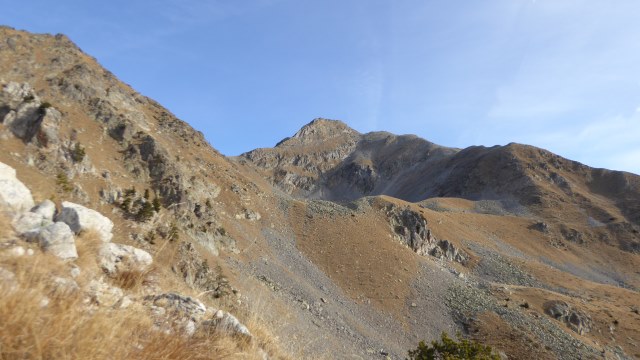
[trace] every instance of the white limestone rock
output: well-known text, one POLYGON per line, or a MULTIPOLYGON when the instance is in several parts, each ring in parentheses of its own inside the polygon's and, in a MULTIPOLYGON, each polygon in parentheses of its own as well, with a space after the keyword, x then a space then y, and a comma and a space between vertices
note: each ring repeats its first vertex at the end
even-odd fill
POLYGON ((39 215, 44 218, 52 221, 54 217, 56 210, 56 206, 54 202, 50 200, 47 199, 42 202, 33 208, 32 207, 31 212, 39 215))
POLYGON ((112 237, 113 222, 108 218, 96 211, 85 207, 81 205, 69 202, 62 202, 62 209, 56 218, 56 221, 64 222, 77 234, 83 231, 91 230, 96 231, 102 241, 107 242, 111 241, 112 237))
POLYGON ((16 233, 28 241, 33 241, 37 240, 37 236, 43 228, 54 223, 50 220, 42 217, 42 215, 31 212, 26 212, 16 215, 12 221, 12 225, 16 233))
POLYGON ((45 252, 49 252, 58 257, 65 260, 72 260, 77 258, 78 256, 75 244, 74 234, 73 233, 67 224, 60 222, 55 223, 41 229, 37 236, 37 238, 41 247, 45 252))
POLYGON ((165 293, 157 295, 151 295, 144 298, 145 305, 148 306, 156 320, 156 325, 162 330, 169 332, 174 330, 178 330, 188 336, 194 335, 198 325, 203 319, 207 311, 206 306, 198 300, 190 297, 174 293, 165 293))
POLYGON ((13 257, 21 257, 25 255, 26 253, 26 251, 24 247, 20 246, 14 246, 16 247, 12 247, 2 253, 13 257))
POLYGON ((21 182, 17 178, 15 169, 3 163, 0 163, 0 207, 5 207, 7 210, 15 212, 25 212, 30 210, 34 206, 34 202, 30 190, 21 182))
POLYGON ((213 318, 203 321, 201 325, 206 331, 212 331, 225 333, 231 335, 251 338, 252 336, 247 327, 240 322, 236 317, 229 313, 221 310, 217 310, 214 315, 213 318))
POLYGON ((15 274, 12 272, 3 268, 0 268, 0 291, 6 295, 11 293, 17 290, 18 286, 18 282, 17 282, 15 274))
POLYGON ((99 279, 92 279, 87 285, 85 289, 85 293, 87 297, 86 301, 99 306, 118 307, 117 304, 120 302, 124 295, 123 290, 117 287, 108 284, 101 278, 99 279))
POLYGON ((153 258, 148 252, 131 246, 113 243, 105 243, 100 248, 98 255, 98 262, 102 269, 108 274, 112 276, 124 272, 140 272, 145 270, 153 263, 153 258))

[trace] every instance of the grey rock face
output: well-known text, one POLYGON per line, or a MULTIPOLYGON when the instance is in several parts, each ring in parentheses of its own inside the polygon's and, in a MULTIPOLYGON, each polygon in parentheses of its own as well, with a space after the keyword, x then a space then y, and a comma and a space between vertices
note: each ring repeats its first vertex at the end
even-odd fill
POLYGON ((427 255, 432 247, 432 244, 435 240, 427 226, 427 221, 419 214, 408 209, 400 209, 394 206, 388 206, 386 210, 390 223, 397 238, 413 250, 420 255, 427 255))
POLYGON ((3 163, 0 163, 0 206, 8 208, 8 210, 15 212, 25 212, 30 210, 35 205, 30 191, 24 184, 17 179, 15 169, 3 163))
POLYGON ((123 272, 140 272, 146 270, 153 262, 152 256, 146 251, 131 246, 112 243, 105 243, 100 248, 98 255, 98 262, 102 269, 108 274, 112 276, 123 272))
POLYGON ((441 259, 446 259, 450 261, 455 261, 464 264, 468 260, 468 256, 461 250, 457 248, 448 240, 437 240, 428 228, 426 219, 416 212, 409 209, 401 209, 395 206, 391 205, 386 207, 386 213, 397 240, 398 240, 406 245, 418 254, 424 256, 429 255, 441 259))
POLYGON ((56 221, 60 221, 66 223, 75 233, 79 233, 83 231, 91 230, 96 231, 102 241, 109 242, 113 236, 112 232, 113 226, 113 222, 108 218, 96 211, 85 207, 81 205, 69 202, 63 202, 61 211, 56 218, 56 221))
POLYGON ((42 103, 36 94, 34 93, 29 84, 10 82, 2 87, 0 94, 0 122, 16 136, 26 142, 30 142, 35 139, 38 144, 45 147, 51 144, 59 142, 58 134, 58 130, 61 118, 60 112, 51 107, 49 103, 42 103))
POLYGON ((465 253, 454 246, 450 241, 446 240, 441 240, 436 243, 437 246, 430 250, 429 254, 435 257, 442 259, 446 259, 450 261, 458 262, 463 264, 468 261, 468 257, 465 253))
POLYGON ((67 224, 60 222, 55 223, 41 229, 37 236, 40 245, 43 251, 49 252, 58 257, 65 260, 69 260, 76 259, 78 256, 75 244, 74 234, 73 233, 67 224))
POLYGON ((530 226, 529 228, 546 234, 547 232, 548 234, 550 230, 548 224, 544 222, 536 222, 536 223, 530 226))
POLYGON ((544 303, 543 306, 545 313, 555 319, 563 322, 570 328, 578 334, 583 335, 591 330, 592 322, 589 315, 583 312, 573 308, 568 304, 566 302, 558 300, 551 300, 544 303))
POLYGON ((52 221, 54 217, 56 209, 55 203, 54 203, 50 200, 47 199, 42 202, 30 210, 32 211, 30 212, 40 215, 42 218, 47 219, 52 221))

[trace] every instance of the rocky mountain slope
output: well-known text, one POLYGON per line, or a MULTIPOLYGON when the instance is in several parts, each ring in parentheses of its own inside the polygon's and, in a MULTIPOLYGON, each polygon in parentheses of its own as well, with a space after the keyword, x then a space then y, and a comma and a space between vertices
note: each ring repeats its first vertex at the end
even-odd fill
POLYGON ((562 158, 543 149, 517 144, 489 147, 475 146, 461 150, 439 146, 412 135, 397 136, 389 133, 378 132, 361 135, 337 120, 316 119, 304 127, 291 138, 281 142, 271 149, 259 149, 240 155, 241 162, 253 164, 277 187, 297 197, 335 201, 350 201, 364 196, 385 195, 415 203, 434 197, 454 197, 477 201, 492 201, 507 211, 528 211, 555 226, 563 238, 570 241, 602 241, 618 245, 623 250, 636 253, 640 251, 638 236, 640 229, 640 176, 625 172, 596 169, 562 158), (575 238, 579 229, 580 239, 575 238))
MULTIPOLYGON (((177 303, 194 313, 174 323, 176 347, 191 344, 194 349, 206 348, 210 341, 228 341, 225 333, 200 331, 229 313, 252 334, 248 348, 242 334, 232 334, 232 357, 283 358, 402 358, 421 340, 435 340, 442 331, 462 333, 492 346, 505 358, 615 359, 640 357, 640 293, 639 181, 637 175, 590 168, 533 147, 511 144, 505 147, 456 149, 439 146, 414 136, 397 136, 387 133, 360 134, 341 122, 317 119, 272 149, 259 149, 230 160, 217 152, 191 127, 114 77, 63 35, 37 35, 0 27, 0 162, 17 172, 15 191, 1 193, 5 202, 0 252, 0 274, 20 279, 35 257, 51 258, 47 241, 33 242, 18 220, 40 216, 30 203, 18 208, 5 208, 29 189, 34 204, 46 204, 53 217, 33 228, 39 235, 51 222, 72 228, 65 214, 80 206, 102 215, 111 229, 75 230, 62 244, 76 243, 79 255, 51 261, 61 274, 76 266, 88 276, 75 280, 79 302, 89 292, 91 281, 101 282, 138 306, 157 314, 177 303), (128 275, 113 276, 114 267, 86 266, 115 244, 81 250, 84 239, 101 230, 109 241, 153 261, 151 279, 132 286, 128 275)), ((14 331, 26 324, 0 312, 0 357, 15 356, 3 351, 18 348, 14 331)), ((22 292, 54 280, 39 275, 36 282, 2 282, 2 292, 15 287, 22 292)), ((98 316, 126 316, 109 305, 98 316)), ((30 313, 48 313, 34 302, 27 308, 30 313)), ((151 355, 158 344, 147 344, 151 355)), ((221 356, 202 352, 202 358, 221 356)), ((20 354, 30 353, 28 343, 20 354)), ((108 358, 107 352, 91 357, 108 358)))

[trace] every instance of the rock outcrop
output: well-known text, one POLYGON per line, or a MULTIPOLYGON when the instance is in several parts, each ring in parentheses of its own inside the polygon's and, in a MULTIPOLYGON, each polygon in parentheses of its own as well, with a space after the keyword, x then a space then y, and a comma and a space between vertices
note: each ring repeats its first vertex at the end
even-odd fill
POLYGON ((241 323, 236 317, 229 313, 222 310, 216 310, 212 318, 211 318, 202 322, 201 326, 208 332, 220 332, 236 336, 240 336, 251 339, 252 335, 246 326, 241 323))
POLYGON ((22 83, 10 82, 7 84, 3 85, 0 94, 0 123, 3 123, 5 129, 9 129, 13 135, 28 143, 35 142, 40 146, 46 147, 51 144, 58 143, 58 130, 61 117, 60 112, 50 106, 52 105, 41 101, 28 83, 22 83))
POLYGON ((49 252, 58 257, 65 260, 72 260, 77 258, 78 256, 75 244, 75 239, 73 233, 67 224, 61 222, 57 222, 43 228, 38 232, 37 237, 39 244, 44 251, 49 252))
POLYGON ((51 220, 44 217, 40 214, 35 213, 31 212, 25 212, 15 216, 12 222, 12 225, 16 233, 20 236, 24 238, 28 241, 31 241, 35 239, 40 231, 45 227, 54 223, 51 220))
POLYGON ((144 271, 153 263, 153 258, 148 252, 131 246, 113 243, 106 243, 101 245, 98 254, 98 262, 101 268, 108 274, 112 276, 123 273, 139 273, 144 271))
POLYGON ((56 216, 56 221, 60 221, 65 223, 77 234, 83 231, 95 231, 103 242, 109 242, 113 236, 112 232, 113 226, 113 222, 108 218, 96 211, 85 207, 81 205, 65 201, 62 204, 62 211, 56 216))
POLYGON ((156 319, 156 324, 162 331, 173 331, 177 330, 189 336, 193 335, 197 331, 202 331, 209 334, 214 333, 223 333, 234 336, 241 336, 251 341, 252 336, 247 327, 240 322, 236 317, 227 312, 206 307, 203 303, 194 298, 174 293, 164 293, 166 294, 152 295, 145 297, 145 302, 156 319))
POLYGON ((468 259, 468 255, 456 247, 448 240, 437 240, 428 228, 426 219, 418 213, 408 208, 400 208, 394 205, 388 205, 385 209, 385 213, 397 240, 410 248, 419 255, 425 256, 429 255, 441 259, 458 262, 464 264, 468 259))
POLYGON ((42 202, 33 208, 32 207, 31 212, 39 215, 43 218, 52 221, 54 217, 56 210, 56 205, 52 201, 47 199, 42 202))
POLYGON ((558 300, 551 300, 544 303, 543 306, 545 313, 551 317, 564 323, 570 328, 578 334, 583 335, 590 332, 592 324, 591 317, 587 314, 574 308, 564 301, 558 300))
POLYGON ((30 190, 21 182, 17 178, 15 169, 5 164, 0 163, 0 206, 8 207, 11 211, 18 212, 22 212, 29 211, 34 206, 34 202, 30 190))

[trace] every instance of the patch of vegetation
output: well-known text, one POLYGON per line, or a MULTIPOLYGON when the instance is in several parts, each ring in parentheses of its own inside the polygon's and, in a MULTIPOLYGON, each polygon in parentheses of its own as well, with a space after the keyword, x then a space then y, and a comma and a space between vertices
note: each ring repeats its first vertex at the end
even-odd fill
POLYGON ((175 241, 179 240, 179 230, 176 223, 172 223, 168 233, 167 238, 170 241, 175 241))
POLYGON ((85 148, 78 143, 77 142, 71 152, 71 157, 73 161, 73 162, 78 163, 82 162, 86 155, 86 153, 85 148))
POLYGON ((217 228, 216 231, 222 236, 226 236, 227 234, 227 233, 225 228, 221 226, 222 227, 217 228))
POLYGON ((462 338, 460 333, 456 334, 457 341, 450 338, 447 334, 443 332, 440 341, 433 341, 430 346, 426 345, 423 340, 420 342, 417 349, 408 352, 409 360, 433 360, 437 359, 452 360, 500 360, 499 356, 493 353, 492 348, 481 344, 475 341, 462 338))
POLYGON ((53 106, 48 102, 44 102, 39 106, 38 110, 41 115, 44 115, 46 113, 46 109, 47 109, 53 106))
POLYGON ((154 216, 155 212, 152 204, 148 201, 143 201, 142 204, 135 215, 135 219, 140 222, 145 222, 149 220, 154 216))
POLYGON ((157 235, 155 230, 149 230, 144 236, 144 241, 148 242, 150 244, 155 244, 156 235, 157 235))
POLYGON ((139 197, 135 187, 130 188, 132 189, 125 189, 122 200, 119 204, 120 209, 123 211, 126 217, 141 222, 146 222, 153 218, 154 214, 159 211, 161 205, 159 199, 155 198, 153 201, 149 201, 150 193, 148 189, 144 191, 143 197, 139 197))
POLYGON ((159 212, 161 208, 161 203, 159 197, 155 197, 153 201, 152 202, 153 207, 155 211, 155 212, 159 212))
POLYGON ((71 183, 69 178, 68 177, 64 172, 61 171, 57 173, 56 178, 56 183, 57 185, 63 192, 68 193, 72 191, 74 187, 71 183))

